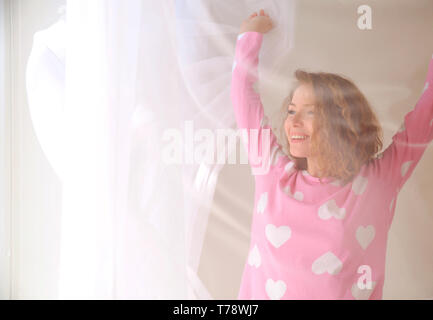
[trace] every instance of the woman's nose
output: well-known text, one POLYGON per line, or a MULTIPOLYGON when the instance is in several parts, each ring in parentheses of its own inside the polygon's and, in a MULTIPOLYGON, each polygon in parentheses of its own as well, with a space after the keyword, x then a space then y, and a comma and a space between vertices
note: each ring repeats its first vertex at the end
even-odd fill
POLYGON ((301 125, 302 123, 302 119, 301 115, 298 114, 300 113, 296 114, 295 115, 293 118, 293 125, 301 125))

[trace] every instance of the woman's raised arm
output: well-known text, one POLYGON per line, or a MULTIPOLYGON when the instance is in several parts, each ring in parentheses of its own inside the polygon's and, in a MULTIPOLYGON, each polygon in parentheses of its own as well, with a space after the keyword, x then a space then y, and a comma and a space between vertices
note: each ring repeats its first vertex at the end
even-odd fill
POLYGON ((278 163, 281 164, 284 162, 278 162, 284 154, 281 147, 267 122, 259 94, 255 92, 253 85, 258 79, 258 67, 259 53, 262 43, 264 34, 271 30, 273 26, 270 18, 261 10, 259 15, 253 13, 248 19, 244 21, 241 27, 241 32, 237 39, 235 59, 233 66, 231 89, 231 98, 237 123, 239 129, 245 129, 246 137, 247 141, 244 140, 247 150, 248 158, 254 175, 267 174, 270 168, 278 163))
POLYGON ((402 187, 411 175, 426 149, 433 139, 433 55, 429 64, 423 91, 419 99, 414 108, 405 115, 404 120, 400 128, 392 138, 392 142, 388 148, 380 155, 378 160, 376 160, 377 172, 380 177, 395 189, 396 194, 400 191, 402 187))

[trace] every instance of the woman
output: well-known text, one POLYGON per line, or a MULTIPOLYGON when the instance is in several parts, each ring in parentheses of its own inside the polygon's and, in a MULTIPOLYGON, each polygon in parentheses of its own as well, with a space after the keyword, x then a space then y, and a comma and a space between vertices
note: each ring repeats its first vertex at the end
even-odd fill
POLYGON ((326 73, 310 73, 298 70, 294 73, 298 83, 282 104, 286 114, 283 127, 286 140, 285 146, 279 145, 267 122, 259 96, 252 87, 258 78, 258 58, 263 36, 273 28, 272 21, 263 9, 243 22, 237 41, 231 88, 231 95, 238 127, 248 131, 247 139, 248 155, 255 177, 255 206, 248 259, 245 265, 238 299, 381 299, 384 279, 387 234, 391 224, 399 191, 410 176, 433 137, 433 92, 427 83, 433 81, 433 61, 430 62, 425 89, 415 108, 405 116, 403 125, 393 137, 393 143, 383 152, 376 156, 382 147, 382 130, 366 98, 351 81, 338 75, 326 73))

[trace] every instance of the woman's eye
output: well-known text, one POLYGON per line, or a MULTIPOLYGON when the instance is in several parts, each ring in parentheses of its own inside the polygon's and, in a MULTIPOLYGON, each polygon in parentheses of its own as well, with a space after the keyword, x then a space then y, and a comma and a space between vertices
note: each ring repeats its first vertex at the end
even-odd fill
MULTIPOLYGON (((293 110, 289 110, 287 111, 289 115, 290 113, 291 115, 295 113, 295 111, 293 110)), ((314 115, 314 111, 309 111, 308 114, 310 114, 314 115)))

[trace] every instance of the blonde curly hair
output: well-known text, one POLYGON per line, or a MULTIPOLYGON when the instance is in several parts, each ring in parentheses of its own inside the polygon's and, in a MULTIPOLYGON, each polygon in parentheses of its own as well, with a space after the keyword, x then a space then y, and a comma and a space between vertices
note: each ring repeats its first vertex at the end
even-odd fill
POLYGON ((302 85, 310 85, 313 89, 315 100, 315 116, 313 124, 314 133, 310 145, 312 149, 317 156, 318 168, 323 177, 332 177, 346 183, 353 179, 365 163, 375 158, 375 156, 383 147, 383 134, 381 126, 368 101, 358 88, 351 80, 339 75, 325 72, 313 73, 298 69, 294 74, 297 80, 289 95, 284 99, 281 109, 282 115, 281 135, 284 139, 282 145, 283 149, 294 162, 296 170, 307 170, 307 158, 298 158, 290 155, 290 148, 284 127, 289 104, 292 100, 295 90, 302 85))

